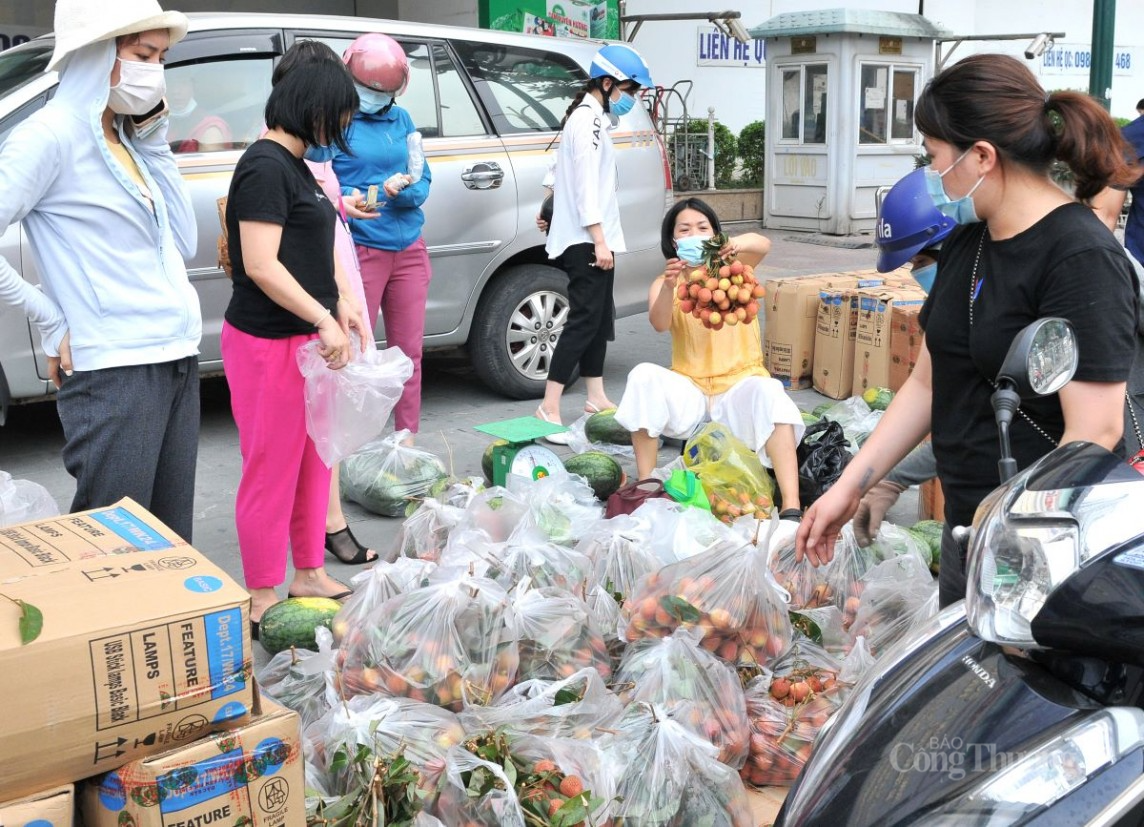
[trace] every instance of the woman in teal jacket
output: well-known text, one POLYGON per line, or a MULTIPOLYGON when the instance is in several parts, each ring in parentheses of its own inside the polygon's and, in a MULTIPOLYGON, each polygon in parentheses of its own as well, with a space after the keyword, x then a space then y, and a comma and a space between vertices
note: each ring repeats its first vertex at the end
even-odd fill
POLYGON ((424 220, 423 205, 429 193, 431 174, 421 158, 410 159, 409 141, 416 129, 407 111, 394 103, 397 96, 404 92, 408 82, 408 63, 403 48, 389 36, 374 33, 360 36, 343 55, 360 97, 360 107, 346 135, 352 154, 337 153, 332 163, 345 195, 368 192, 371 185, 378 186, 382 214, 379 220, 353 220, 350 225, 357 251, 371 328, 375 330, 379 311, 383 315, 387 347, 398 346, 413 362, 414 370, 394 411, 395 427, 415 433, 419 430, 422 349, 428 289, 432 274, 422 231, 424 220), (421 170, 419 178, 415 173, 419 161, 421 170))

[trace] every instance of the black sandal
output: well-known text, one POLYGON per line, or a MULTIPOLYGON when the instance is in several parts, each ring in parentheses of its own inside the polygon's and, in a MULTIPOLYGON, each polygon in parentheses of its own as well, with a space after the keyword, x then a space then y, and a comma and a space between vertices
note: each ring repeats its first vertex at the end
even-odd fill
POLYGON ((331 533, 327 532, 325 536, 325 550, 332 554, 341 562, 348 565, 360 565, 375 562, 379 559, 379 555, 374 551, 373 557, 369 555, 370 549, 362 545, 353 534, 348 524, 345 528, 339 531, 331 533))

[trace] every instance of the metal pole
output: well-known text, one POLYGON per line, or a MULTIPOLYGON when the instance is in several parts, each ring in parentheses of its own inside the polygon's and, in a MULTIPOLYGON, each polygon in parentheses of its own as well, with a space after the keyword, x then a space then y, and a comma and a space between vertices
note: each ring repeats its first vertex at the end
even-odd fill
POLYGON ((1094 0, 1093 7, 1092 52, 1092 62, 1090 67, 1089 94, 1102 104, 1106 109, 1110 109, 1110 104, 1115 27, 1115 0, 1094 0))
POLYGON ((708 110, 707 156, 707 171, 708 185, 707 189, 713 191, 716 189, 715 170, 715 108, 709 105, 708 110))

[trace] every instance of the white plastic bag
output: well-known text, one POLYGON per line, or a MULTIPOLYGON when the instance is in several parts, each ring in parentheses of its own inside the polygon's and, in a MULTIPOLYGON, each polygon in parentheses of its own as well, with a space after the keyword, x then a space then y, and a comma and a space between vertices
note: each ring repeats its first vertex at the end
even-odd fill
POLYGON ((369 346, 362 354, 355 336, 351 338, 352 361, 340 370, 331 370, 319 352, 320 342, 314 339, 298 348, 297 363, 305 381, 307 429, 323 462, 331 467, 380 435, 413 370, 413 363, 397 346, 381 350, 369 346))
POLYGON ((12 525, 59 515, 61 511, 52 497, 42 485, 23 479, 15 480, 8 472, 0 471, 0 526, 12 525))
POLYGON ((406 140, 407 144, 408 164, 409 174, 412 180, 410 183, 418 183, 422 178, 425 161, 425 157, 422 142, 422 135, 418 130, 409 134, 406 140))

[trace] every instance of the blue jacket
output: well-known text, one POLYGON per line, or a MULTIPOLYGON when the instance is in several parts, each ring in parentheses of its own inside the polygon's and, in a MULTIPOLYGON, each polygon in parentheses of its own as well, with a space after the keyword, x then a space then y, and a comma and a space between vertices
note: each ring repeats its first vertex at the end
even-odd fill
POLYGON ((356 114, 347 133, 347 140, 353 154, 335 153, 333 167, 341 185, 343 194, 349 195, 355 189, 364 194, 372 183, 379 187, 380 218, 349 222, 355 244, 387 251, 402 251, 420 238, 424 222, 424 214, 421 208, 428 196, 431 180, 428 162, 424 166, 421 180, 409 185, 393 199, 385 198, 383 186, 385 180, 396 173, 408 174, 407 136, 417 130, 408 112, 395 104, 385 115, 356 114))
POLYGON ((74 369, 84 371, 132 365, 156 364, 196 355, 201 335, 200 305, 183 260, 196 252, 197 228, 191 200, 168 144, 166 124, 142 138, 116 118, 122 142, 133 157, 153 198, 153 210, 104 142, 100 120, 109 95, 108 79, 116 58, 114 38, 83 47, 67 59, 55 98, 13 130, 0 149, 0 228, 22 220, 41 276, 40 290, 23 279, 6 260, 0 259, 0 301, 20 307, 38 328, 46 354, 57 357, 62 337, 69 332, 74 369))
MULTIPOLYGON (((1133 199, 1127 219, 1125 230, 1125 245, 1131 254, 1140 262, 1144 264, 1144 181, 1139 181, 1131 187, 1133 199)), ((1138 158, 1144 158, 1144 115, 1123 127, 1122 132, 1124 138, 1134 147, 1138 158)))

